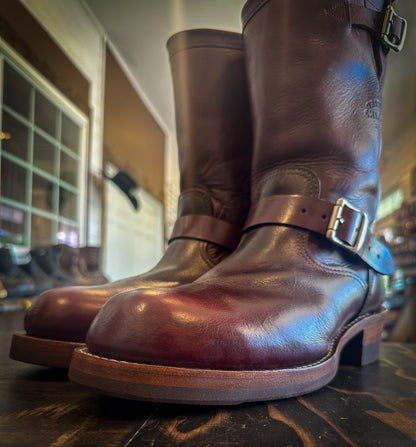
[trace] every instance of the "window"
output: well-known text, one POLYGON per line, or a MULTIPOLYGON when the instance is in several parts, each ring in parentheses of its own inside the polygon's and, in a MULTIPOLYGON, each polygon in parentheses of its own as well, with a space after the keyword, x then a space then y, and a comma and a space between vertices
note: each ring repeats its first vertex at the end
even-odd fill
POLYGON ((400 208, 403 202, 404 197, 403 192, 400 188, 380 202, 377 219, 380 220, 385 217, 392 213, 400 208))
POLYGON ((85 208, 83 199, 85 192, 85 180, 82 174, 85 170, 85 139, 87 120, 72 104, 31 69, 23 64, 19 65, 7 55, 0 52, 0 129, 1 133, 0 148, 1 179, 0 200, 0 241, 31 247, 63 242, 74 246, 78 244, 83 229, 81 225, 85 208))

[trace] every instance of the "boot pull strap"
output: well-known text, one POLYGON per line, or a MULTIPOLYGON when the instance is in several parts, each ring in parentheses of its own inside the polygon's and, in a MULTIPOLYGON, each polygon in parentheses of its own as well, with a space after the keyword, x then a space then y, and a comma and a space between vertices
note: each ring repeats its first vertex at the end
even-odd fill
POLYGON ((374 237, 370 230, 367 214, 353 207, 343 198, 338 199, 335 204, 321 199, 296 195, 277 195, 264 198, 251 206, 244 231, 259 225, 270 224, 278 224, 299 227, 323 235, 333 243, 358 256, 368 265, 380 274, 389 274, 393 271, 394 265, 393 259, 388 249, 374 237))
POLYGON ((407 29, 407 21, 398 15, 393 8, 392 2, 389 3, 384 11, 376 11, 367 7, 351 3, 349 2, 349 16, 351 25, 362 27, 376 34, 381 40, 381 42, 384 46, 397 52, 402 50, 405 40, 407 29))
POLYGON ((206 215, 185 215, 177 219, 171 236, 169 242, 179 238, 187 238, 200 240, 213 243, 232 251, 237 247, 242 235, 242 230, 237 226, 228 222, 206 215))

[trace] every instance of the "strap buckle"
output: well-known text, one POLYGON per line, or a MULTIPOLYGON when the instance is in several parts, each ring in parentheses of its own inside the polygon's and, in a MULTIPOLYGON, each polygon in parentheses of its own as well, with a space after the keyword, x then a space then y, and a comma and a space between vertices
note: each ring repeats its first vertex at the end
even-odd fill
POLYGON ((395 51, 400 52, 403 48, 406 36, 407 30, 407 21, 403 18, 398 15, 393 8, 392 4, 389 4, 386 9, 386 12, 382 28, 381 34, 381 38, 384 44, 395 51), (391 29, 396 18, 402 21, 403 23, 401 32, 401 36, 399 37, 391 33, 391 29))
POLYGON ((343 198, 339 198, 334 206, 329 222, 326 234, 327 239, 347 250, 355 254, 360 251, 364 243, 368 229, 368 218, 366 213, 353 207, 348 201, 343 198), (337 235, 338 226, 341 225, 346 221, 343 217, 343 213, 345 206, 361 215, 360 227, 357 231, 357 235, 355 241, 352 245, 342 240, 337 235))

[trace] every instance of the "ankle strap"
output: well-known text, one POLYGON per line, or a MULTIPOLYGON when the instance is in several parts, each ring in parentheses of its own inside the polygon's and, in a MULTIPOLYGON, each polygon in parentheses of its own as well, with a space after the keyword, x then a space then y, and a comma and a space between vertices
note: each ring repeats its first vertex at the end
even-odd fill
POLYGON ((169 243, 178 238, 187 238, 200 240, 213 243, 232 251, 237 247, 242 235, 242 230, 237 226, 228 222, 206 215, 186 215, 177 219, 172 234, 170 238, 169 243))
POLYGON ((366 213, 353 207, 343 198, 338 199, 335 204, 321 199, 296 195, 278 195, 264 198, 253 205, 250 210, 244 231, 260 225, 272 224, 292 226, 309 230, 325 236, 328 240, 359 257, 369 266, 381 274, 389 274, 393 271, 394 265, 393 259, 388 249, 374 237, 370 230, 366 213))

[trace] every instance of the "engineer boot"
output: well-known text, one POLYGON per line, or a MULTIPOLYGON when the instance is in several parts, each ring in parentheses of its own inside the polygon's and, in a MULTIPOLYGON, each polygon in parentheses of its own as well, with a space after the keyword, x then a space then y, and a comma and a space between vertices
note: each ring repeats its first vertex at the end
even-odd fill
POLYGON ((233 254, 193 283, 169 289, 143 289, 122 293, 108 301, 94 320, 87 335, 86 347, 75 351, 70 368, 70 380, 111 394, 134 399, 205 404, 235 404, 240 402, 284 398, 310 392, 327 384, 335 375, 344 347, 344 360, 365 364, 377 359, 384 317, 381 302, 383 292, 380 275, 391 272, 393 265, 389 251, 371 235, 380 192, 377 165, 380 149, 381 109, 381 87, 388 47, 400 45, 405 22, 392 12, 390 2, 377 1, 301 0, 248 0, 243 11, 244 30, 243 38, 253 119, 254 139, 252 169, 252 206, 240 244, 233 254), (385 16, 392 18, 390 30, 384 34, 385 16))
POLYGON ((140 287, 164 287, 190 283, 224 259, 238 244, 250 202, 251 124, 241 38, 241 34, 212 30, 193 30, 175 34, 168 43, 174 88, 179 154, 181 195, 179 199, 178 216, 167 250, 159 263, 147 273, 101 286, 89 287, 75 287, 48 291, 39 297, 27 313, 25 320, 26 335, 14 335, 10 356, 17 360, 57 367, 68 367, 73 348, 83 343, 91 321, 104 303, 112 296, 120 292, 140 287))
POLYGON ((61 254, 61 249, 57 246, 51 246, 47 247, 36 247, 30 251, 31 256, 46 275, 47 274, 51 279, 54 287, 59 287, 70 286, 75 285, 72 278, 64 273, 61 269, 59 261, 61 254))

